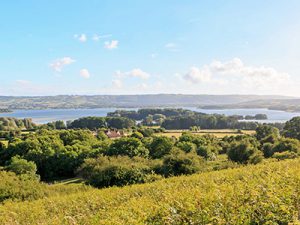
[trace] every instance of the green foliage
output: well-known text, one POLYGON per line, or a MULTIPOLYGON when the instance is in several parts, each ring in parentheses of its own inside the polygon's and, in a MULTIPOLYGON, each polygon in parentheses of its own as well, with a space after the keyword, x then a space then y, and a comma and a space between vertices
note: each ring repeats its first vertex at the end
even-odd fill
POLYGON ((273 141, 279 138, 279 130, 275 127, 268 125, 259 125, 256 129, 256 136, 257 140, 262 141, 264 143, 269 142, 273 143, 275 142, 273 141), (270 137, 274 139, 274 140, 271 140, 270 141, 270 137))
POLYGON ((86 179, 88 183, 96 187, 107 187, 116 185, 117 186, 122 186, 131 184, 142 183, 146 182, 150 178, 146 175, 151 174, 151 170, 147 163, 146 159, 138 158, 130 158, 126 156, 110 157, 104 156, 94 159, 86 159, 84 163, 81 167, 77 173, 85 179, 86 179))
POLYGON ((95 130, 101 128, 106 128, 107 126, 106 119, 103 117, 84 117, 73 121, 73 122, 70 123, 68 128, 73 129, 86 129, 95 130))
POLYGON ((37 165, 38 173, 43 180, 47 180, 59 177, 69 177, 74 175, 74 171, 80 166, 85 158, 95 156, 107 150, 109 144, 105 141, 99 141, 90 131, 80 130, 73 130, 53 131, 41 130, 34 134, 29 135, 23 140, 19 140, 17 139, 10 143, 8 148, 0 152, 0 160, 2 165, 8 162, 12 157, 17 155, 29 161, 33 161, 37 165))
POLYGON ((278 152, 282 152, 286 151, 293 152, 297 154, 300 154, 300 142, 296 139, 286 138, 282 138, 277 142, 275 143, 273 149, 273 153, 278 152))
POLYGON ((162 174, 167 177, 172 176, 186 175, 195 173, 201 170, 202 165, 203 161, 200 157, 193 153, 184 153, 181 151, 176 151, 171 154, 163 158, 163 164, 161 170, 162 174))
POLYGON ((166 137, 161 136, 157 137, 153 137, 152 143, 151 143, 149 147, 150 152, 150 156, 155 159, 157 158, 161 158, 166 155, 170 153, 174 145, 174 143, 173 139, 166 137))
POLYGON ((131 119, 129 119, 125 117, 106 117, 107 126, 110 128, 123 129, 127 129, 132 127, 135 126, 135 121, 131 119))
POLYGON ((197 154, 200 156, 204 157, 205 159, 214 160, 215 160, 218 154, 218 150, 215 146, 208 144, 210 145, 204 145, 197 148, 197 154))
POLYGON ((293 159, 298 157, 298 154, 294 152, 286 151, 282 152, 276 152, 272 155, 272 159, 273 158, 280 160, 289 159, 293 159))
MULTIPOLYGON (((44 195, 43 186, 39 183, 38 179, 36 179, 33 177, 26 174, 20 175, 22 176, 17 176, 15 173, 11 172, 0 171, 0 203, 4 201, 9 199, 12 200, 31 200, 43 197, 44 195)), ((19 172, 21 171, 16 171, 19 172)))
POLYGON ((143 144, 139 139, 131 137, 123 137, 119 139, 116 139, 110 146, 106 153, 106 154, 111 156, 114 155, 122 155, 126 156, 133 157, 137 156, 146 157, 149 155, 149 151, 143 144))
POLYGON ((7 170, 13 172, 18 175, 25 174, 33 176, 35 175, 37 171, 37 167, 35 163, 21 158, 20 156, 13 156, 10 163, 6 168, 7 170))
POLYGON ((8 131, 25 130, 29 130, 35 128, 36 126, 32 121, 31 119, 19 119, 7 117, 0 117, 0 131, 8 131))
POLYGON ((138 138, 139 139, 143 139, 144 135, 143 137, 143 134, 137 131, 136 131, 132 133, 131 137, 138 138))
POLYGON ((179 142, 176 144, 176 148, 177 147, 187 153, 194 152, 196 152, 197 147, 196 144, 195 144, 191 142, 185 141, 181 141, 183 142, 179 142))
POLYGON ((244 163, 255 163, 255 164, 261 161, 262 161, 262 152, 258 150, 257 145, 258 147, 258 143, 256 143, 254 139, 246 138, 245 138, 240 141, 236 141, 231 144, 227 153, 229 159, 235 162, 244 163))
POLYGON ((300 140, 300 117, 295 117, 288 121, 287 121, 284 127, 282 132, 283 136, 287 137, 288 138, 294 138, 300 140))

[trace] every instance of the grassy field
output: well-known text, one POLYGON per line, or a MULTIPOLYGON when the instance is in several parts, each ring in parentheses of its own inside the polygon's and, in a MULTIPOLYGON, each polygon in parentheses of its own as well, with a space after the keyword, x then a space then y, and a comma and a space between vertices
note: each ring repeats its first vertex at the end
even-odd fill
POLYGON ((286 224, 298 221, 300 200, 300 159, 257 165, 205 173, 196 175, 177 177, 148 184, 135 185, 122 188, 115 187, 101 190, 94 189, 64 196, 50 197, 29 202, 7 202, 0 207, 0 224, 6 225, 19 224, 238 224, 286 224))
MULTIPOLYGON (((256 132, 253 130, 243 130, 242 133, 239 133, 238 130, 230 129, 216 129, 212 130, 201 130, 197 132, 191 132, 198 135, 212 134, 219 138, 222 138, 226 136, 234 136, 244 134, 253 134, 256 132)), ((155 135, 161 136, 174 137, 179 138, 182 134, 184 132, 188 130, 168 130, 162 133, 158 133, 155 135)))

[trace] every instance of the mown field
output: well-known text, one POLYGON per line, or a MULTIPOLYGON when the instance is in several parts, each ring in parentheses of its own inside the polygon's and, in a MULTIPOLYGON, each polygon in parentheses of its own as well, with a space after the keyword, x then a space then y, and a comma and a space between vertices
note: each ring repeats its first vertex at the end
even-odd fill
MULTIPOLYGON (((253 134, 256 132, 253 130, 242 130, 241 133, 234 129, 213 129, 211 130, 201 130, 197 132, 191 132, 194 134, 202 135, 209 134, 214 135, 219 138, 222 138, 226 136, 234 136, 244 134, 253 134)), ((157 133, 156 135, 161 136, 174 137, 178 138, 183 134, 181 133, 188 131, 186 130, 168 130, 166 131, 161 133, 157 133)))
POLYGON ((238 168, 167 179, 148 184, 134 185, 121 188, 114 187, 100 190, 94 189, 64 196, 50 197, 29 202, 7 202, 0 207, 0 224, 286 224, 299 222, 300 192, 300 159, 246 166, 238 168))

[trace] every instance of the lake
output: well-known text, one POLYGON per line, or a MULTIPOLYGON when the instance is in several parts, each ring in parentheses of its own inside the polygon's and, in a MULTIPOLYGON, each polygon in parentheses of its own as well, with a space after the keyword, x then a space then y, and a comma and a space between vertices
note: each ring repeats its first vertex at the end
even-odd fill
MULTIPOLYGON (((34 110, 16 110, 11 113, 0 113, 0 117, 30 118, 32 118, 35 123, 42 124, 53 121, 61 120, 65 121, 72 120, 82 117, 91 116, 106 116, 108 112, 112 112, 118 109, 116 108, 100 108, 96 109, 56 109, 34 110)), ((263 120, 258 122, 267 122, 271 123, 276 122, 285 122, 296 116, 300 116, 300 113, 287 112, 275 110, 261 109, 223 109, 219 110, 215 109, 212 110, 208 109, 201 109, 193 107, 184 107, 188 109, 209 114, 213 114, 236 115, 253 115, 262 113, 268 115, 268 120, 263 120)), ((127 110, 137 110, 135 109, 124 109, 127 110)))

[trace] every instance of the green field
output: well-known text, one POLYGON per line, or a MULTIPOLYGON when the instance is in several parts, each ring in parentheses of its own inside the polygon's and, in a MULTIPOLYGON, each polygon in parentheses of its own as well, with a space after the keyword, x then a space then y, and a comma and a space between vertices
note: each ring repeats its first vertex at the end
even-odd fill
POLYGON ((256 165, 251 165, 236 169, 231 169, 168 179, 148 184, 135 185, 122 188, 115 187, 101 190, 94 189, 64 196, 50 197, 30 202, 6 202, 0 209, 0 224, 103 224, 281 224, 296 223, 299 217, 300 191, 300 159, 256 165))
MULTIPOLYGON (((192 132, 192 133, 200 135, 210 134, 214 135, 219 138, 222 138, 226 136, 234 136, 244 134, 253 134, 256 132, 253 130, 242 130, 242 133, 239 133, 238 130, 230 129, 213 129, 211 130, 201 130, 197 132, 192 132)), ((158 133, 155 135, 160 136, 174 137, 179 138, 182 134, 182 133, 187 131, 189 130, 168 130, 162 133, 158 133)))

